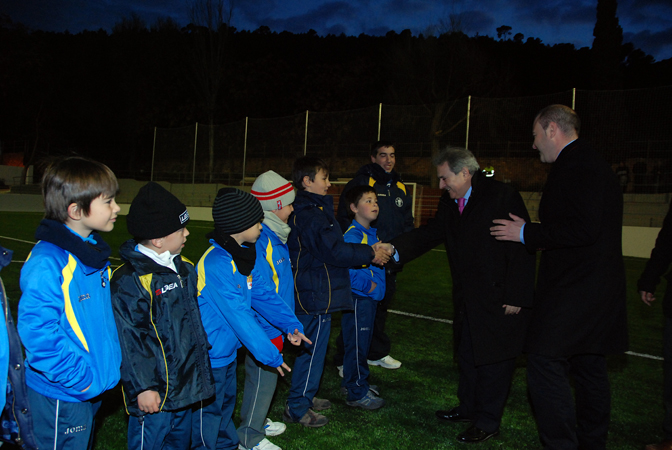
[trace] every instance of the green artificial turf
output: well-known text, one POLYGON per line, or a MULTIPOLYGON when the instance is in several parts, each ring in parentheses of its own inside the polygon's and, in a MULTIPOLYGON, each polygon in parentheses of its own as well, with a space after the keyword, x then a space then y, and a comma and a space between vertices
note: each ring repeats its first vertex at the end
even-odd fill
MULTIPOLYGON (((457 369, 452 357, 452 332, 449 324, 435 320, 391 313, 387 322, 387 331, 392 340, 392 355, 404 363, 398 371, 371 367, 371 383, 378 385, 386 404, 381 410, 369 412, 347 407, 339 392, 340 378, 331 360, 340 326, 340 313, 333 316, 330 350, 328 354, 321 388, 318 396, 332 401, 333 408, 323 413, 331 419, 328 425, 319 429, 309 429, 293 424, 288 425, 287 432, 270 440, 284 449, 439 449, 460 447, 454 437, 465 428, 465 424, 440 423, 434 416, 434 410, 457 406, 457 369)), ((612 393, 612 415, 608 446, 612 450, 641 448, 662 438, 662 361, 633 355, 620 355, 608 358, 612 393)), ((398 276, 398 291, 392 310, 446 320, 452 319, 450 272, 445 254, 440 248, 406 266, 398 276)), ((640 301, 634 286, 647 260, 625 257, 628 285, 628 314, 631 351, 656 356, 662 356, 662 332, 663 318, 661 304, 665 283, 658 287, 658 302, 649 308, 640 301)), ((478 449, 512 449, 541 448, 526 392, 525 357, 518 360, 513 383, 503 418, 500 436, 477 446, 478 449)), ((3 212, 0 216, 0 244, 15 251, 13 263, 1 272, 14 313, 20 294, 18 277, 21 266, 32 246, 33 234, 42 214, 3 212)), ((126 449, 126 418, 119 388, 105 393, 105 400, 97 421, 95 449, 126 449)), ((188 227, 191 232, 183 254, 196 263, 209 244, 205 237, 212 224, 192 221, 188 227)), ((274 420, 280 420, 289 385, 290 374, 279 381, 275 400, 268 416, 274 420)), ((103 235, 116 256, 120 244, 127 238, 125 219, 121 215, 114 231, 103 235)), ((294 357, 294 349, 285 347, 285 358, 291 367, 294 357)), ((243 365, 238 370, 239 403, 242 395, 243 365)), ((233 419, 238 422, 238 410, 233 419)))

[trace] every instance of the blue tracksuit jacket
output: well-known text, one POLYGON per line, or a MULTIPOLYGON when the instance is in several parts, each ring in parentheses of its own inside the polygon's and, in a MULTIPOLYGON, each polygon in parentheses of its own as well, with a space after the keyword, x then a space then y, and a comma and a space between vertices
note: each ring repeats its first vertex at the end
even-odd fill
MULTIPOLYGON (((372 265, 354 267, 349 269, 352 292, 359 297, 366 297, 377 301, 381 301, 385 294, 385 269, 372 265), (377 284, 373 292, 369 292, 373 281, 377 284)), ((378 242, 377 233, 377 229, 372 227, 367 229, 354 219, 344 235, 345 242, 366 244, 372 245, 378 242)))
MULTIPOLYGON (((293 278, 288 248, 267 225, 262 224, 262 231, 260 236, 255 244, 257 256, 255 267, 265 280, 285 302, 294 313, 293 278)), ((271 325, 262 316, 256 315, 270 339, 274 339, 281 334, 279 330, 271 325)))
POLYGON ((95 232, 97 243, 95 247, 74 236, 62 223, 44 219, 35 236, 44 238, 35 245, 21 271, 20 283, 22 292, 18 314, 18 330, 26 352, 26 384, 35 391, 47 397, 71 402, 86 401, 117 385, 120 377, 121 352, 111 305, 109 261, 105 261, 101 268, 93 268, 83 263, 81 259, 89 252, 100 252, 103 247, 109 256, 109 248, 95 232), (84 252, 78 255, 58 246, 60 240, 67 242, 74 240, 78 248, 83 244, 84 252))
POLYGON ((198 300, 204 327, 212 347, 209 351, 212 367, 217 368, 225 367, 235 360, 237 349, 244 345, 260 363, 273 367, 279 367, 283 361, 282 356, 271 342, 264 329, 255 316, 258 313, 284 333, 293 333, 296 328, 303 334, 303 327, 289 308, 272 287, 268 285, 256 267, 247 278, 238 271, 231 254, 214 241, 210 240, 212 246, 206 251, 197 265, 198 275, 198 300))

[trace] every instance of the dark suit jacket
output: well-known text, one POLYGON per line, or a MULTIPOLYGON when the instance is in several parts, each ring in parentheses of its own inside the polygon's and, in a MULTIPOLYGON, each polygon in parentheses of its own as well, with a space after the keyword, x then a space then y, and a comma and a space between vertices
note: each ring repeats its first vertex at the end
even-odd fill
POLYGON ((626 295, 625 272, 622 254, 622 229, 623 197, 617 178, 607 163, 584 141, 578 139, 565 147, 551 167, 539 208, 540 223, 528 223, 524 230, 524 241, 529 250, 542 249, 537 282, 536 298, 525 351, 548 356, 568 356, 585 353, 604 354, 627 351, 626 295))
POLYGON ((530 220, 521 195, 509 186, 486 177, 479 173, 472 178, 472 193, 461 216, 455 201, 445 192, 441 198, 436 216, 425 225, 393 240, 403 264, 415 258, 441 243, 445 244, 450 265, 453 283, 453 299, 455 307, 455 341, 459 340, 463 315, 466 311, 473 341, 473 348, 476 365, 493 363, 516 357, 521 353, 533 299, 534 286, 535 258, 520 243, 498 241, 491 236, 489 230, 494 219, 509 218, 509 212, 530 220), (504 304, 524 307, 518 315, 504 315, 504 304))
MULTIPOLYGON (((672 205, 666 216, 662 227, 656 240, 655 246, 643 272, 637 284, 638 290, 647 292, 654 293, 662 275, 668 272, 669 267, 672 262, 672 205)), ((665 293, 663 304, 663 309, 665 317, 672 318, 672 282, 670 282, 670 273, 665 276, 668 280, 668 286, 665 293)))

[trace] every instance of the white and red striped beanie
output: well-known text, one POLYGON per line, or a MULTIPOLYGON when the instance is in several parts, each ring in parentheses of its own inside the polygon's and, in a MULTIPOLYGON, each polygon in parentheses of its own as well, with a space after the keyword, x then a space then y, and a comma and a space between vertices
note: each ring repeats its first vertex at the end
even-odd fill
POLYGON ((264 211, 279 210, 293 203, 295 198, 293 186, 284 178, 273 171, 269 170, 258 177, 253 184, 251 190, 251 194, 259 200, 264 211))

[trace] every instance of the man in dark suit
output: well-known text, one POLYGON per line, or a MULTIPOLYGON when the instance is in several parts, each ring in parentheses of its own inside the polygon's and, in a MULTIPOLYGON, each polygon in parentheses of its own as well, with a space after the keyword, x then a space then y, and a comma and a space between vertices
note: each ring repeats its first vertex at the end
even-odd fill
MULTIPOLYGON (((637 284, 638 290, 644 303, 650 306, 655 299, 655 290, 663 275, 667 272, 672 262, 672 204, 665 218, 649 260, 637 284)), ((664 376, 663 389, 664 416, 663 423, 664 440, 659 443, 647 445, 646 450, 672 450, 672 285, 669 281, 663 300, 663 313, 665 317, 665 324, 663 334, 663 353, 664 357, 663 372, 664 376)))
POLYGON ((541 250, 535 305, 525 346, 528 357, 528 385, 541 439, 545 449, 605 449, 609 422, 610 406, 610 392, 605 355, 624 352, 628 345, 626 320, 625 275, 621 244, 623 203, 622 193, 617 179, 610 167, 585 141, 579 139, 580 119, 572 109, 562 105, 552 105, 542 109, 533 122, 534 149, 539 150, 541 162, 552 163, 539 208, 540 223, 532 223, 512 213, 511 220, 496 220, 491 232, 498 240, 522 242, 529 251, 541 250), (576 405, 572 397, 570 375, 574 381, 576 405))
POLYGON ((498 434, 501 418, 513 375, 516 357, 521 354, 532 305, 534 285, 535 257, 521 246, 510 242, 499 242, 490 235, 490 227, 494 219, 506 217, 511 210, 528 219, 527 211, 519 193, 509 186, 484 175, 472 153, 461 148, 447 148, 434 159, 441 188, 445 190, 440 200, 436 216, 425 225, 391 241, 398 252, 402 264, 423 254, 441 243, 445 244, 453 281, 454 325, 454 338, 459 366, 458 406, 448 410, 437 411, 436 415, 441 419, 453 422, 468 422, 472 425, 456 437, 463 442, 482 442, 498 434))

